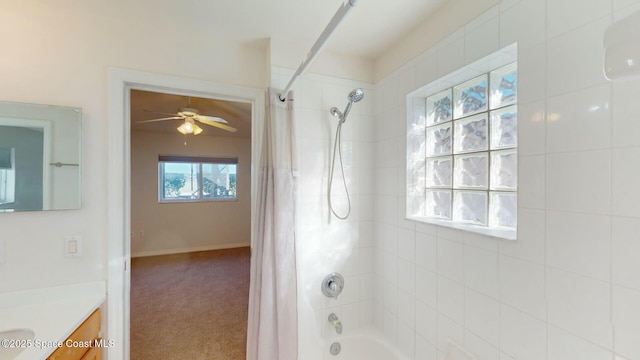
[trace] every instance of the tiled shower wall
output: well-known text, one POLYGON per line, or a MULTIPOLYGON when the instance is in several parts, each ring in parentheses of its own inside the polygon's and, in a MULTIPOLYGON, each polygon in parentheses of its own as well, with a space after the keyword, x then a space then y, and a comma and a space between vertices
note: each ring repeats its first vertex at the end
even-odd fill
MULTIPOLYGON (((343 323, 345 332, 362 326, 373 325, 374 294, 373 275, 373 178, 373 85, 324 75, 307 74, 298 79, 295 88, 295 99, 297 146, 299 168, 297 182, 297 240, 299 287, 300 358, 307 360, 323 359, 324 340, 336 336, 327 319, 330 313, 335 312, 343 323), (330 214, 327 199, 328 182, 334 138, 338 120, 330 115, 330 109, 335 106, 342 111, 346 105, 349 92, 358 87, 363 88, 365 95, 363 100, 355 104, 342 129, 342 152, 348 190, 353 210, 347 220, 340 220, 330 214), (322 279, 331 272, 340 272, 345 278, 345 288, 337 300, 324 297, 320 290, 322 279)), ((336 158, 332 200, 338 214, 345 214, 347 207, 346 194, 341 177, 338 158, 336 158)), ((294 74, 292 70, 272 66, 272 87, 283 89, 294 74)))
POLYGON ((639 0, 505 0, 376 84, 374 108, 374 215, 375 323, 411 359, 438 360, 448 338, 452 338, 483 359, 553 360, 568 359, 640 359, 640 194, 640 116, 640 80, 608 82, 604 77, 602 67, 604 31, 612 22, 640 10, 639 0), (513 42, 518 42, 519 95, 518 100, 519 132, 518 241, 507 241, 451 229, 405 220, 405 162, 406 94, 513 42))

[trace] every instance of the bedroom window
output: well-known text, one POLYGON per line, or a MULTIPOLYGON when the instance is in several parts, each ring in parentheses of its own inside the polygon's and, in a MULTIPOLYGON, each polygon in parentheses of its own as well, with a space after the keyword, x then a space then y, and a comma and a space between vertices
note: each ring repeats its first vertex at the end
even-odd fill
POLYGON ((499 51, 499 60, 489 58, 473 64, 424 87, 409 95, 408 100, 410 117, 407 130, 407 217, 413 219, 509 239, 515 239, 517 224, 517 63, 514 59, 507 61, 509 53, 515 53, 515 49, 499 51))
POLYGON ((237 168, 238 158, 195 157, 191 156, 161 156, 159 158, 159 199, 160 203, 181 202, 226 201, 237 199, 237 168))

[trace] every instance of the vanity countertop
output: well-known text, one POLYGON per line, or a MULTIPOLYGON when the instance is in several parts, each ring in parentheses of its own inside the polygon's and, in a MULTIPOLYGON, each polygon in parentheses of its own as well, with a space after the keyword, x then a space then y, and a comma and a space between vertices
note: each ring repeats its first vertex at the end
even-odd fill
POLYGON ((105 282, 94 282, 49 288, 0 294, 0 331, 19 329, 29 329, 36 333, 30 347, 27 348, 14 359, 21 360, 46 359, 57 347, 57 342, 64 342, 70 334, 90 316, 106 299, 105 282))

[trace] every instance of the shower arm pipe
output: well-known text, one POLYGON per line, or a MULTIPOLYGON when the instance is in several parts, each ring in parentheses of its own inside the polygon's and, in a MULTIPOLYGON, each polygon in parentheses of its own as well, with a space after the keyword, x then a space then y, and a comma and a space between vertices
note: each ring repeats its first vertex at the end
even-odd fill
POLYGON ((308 53, 306 58, 300 65, 283 91, 279 96, 280 101, 285 101, 286 95, 293 86, 298 77, 302 75, 319 54, 322 50, 331 36, 349 12, 355 7, 357 0, 348 0, 342 4, 314 44, 308 53))

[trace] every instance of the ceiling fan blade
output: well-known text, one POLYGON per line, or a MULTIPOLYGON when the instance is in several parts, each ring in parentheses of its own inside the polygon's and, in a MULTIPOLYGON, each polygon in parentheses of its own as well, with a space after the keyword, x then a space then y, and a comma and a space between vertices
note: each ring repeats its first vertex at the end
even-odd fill
POLYGON ((136 122, 140 124, 143 123, 147 123, 163 121, 170 120, 174 120, 183 119, 183 118, 178 116, 175 116, 173 117, 162 118, 156 119, 147 120, 141 121, 136 122))
POLYGON ((227 124, 228 122, 225 120, 219 117, 208 116, 204 115, 198 115, 195 117, 199 120, 207 120, 216 122, 221 123, 227 124))
POLYGON ((220 128, 221 129, 231 132, 235 132, 238 130, 237 129, 227 125, 225 125, 215 121, 212 121, 204 119, 198 119, 198 121, 204 124, 220 128))
POLYGON ((169 115, 178 116, 178 114, 177 113, 173 113, 159 112, 146 109, 145 109, 142 111, 158 114, 169 115))

